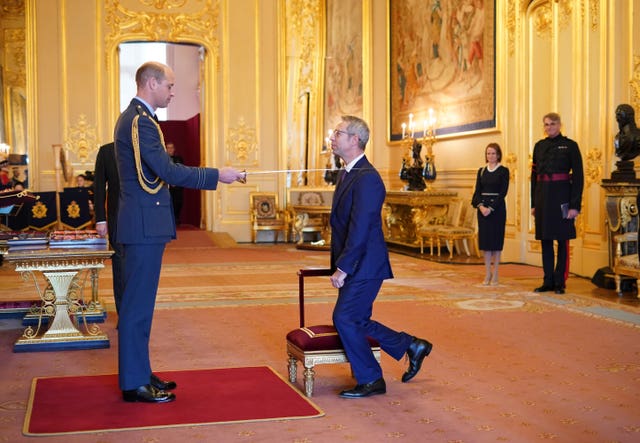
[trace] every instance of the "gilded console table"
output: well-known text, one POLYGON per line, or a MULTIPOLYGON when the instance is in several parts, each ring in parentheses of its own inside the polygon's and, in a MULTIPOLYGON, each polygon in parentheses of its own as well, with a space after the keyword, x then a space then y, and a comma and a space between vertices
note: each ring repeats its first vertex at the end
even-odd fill
MULTIPOLYGON (((606 179, 602 181, 601 186, 605 191, 605 206, 607 211, 609 258, 609 265, 611 268, 614 264, 616 253, 616 242, 613 240, 616 235, 624 234, 628 232, 638 232, 639 224, 639 213, 636 200, 640 187, 640 180, 636 180, 628 182, 620 182, 606 179)), ((633 242, 622 245, 622 255, 636 254, 638 251, 637 244, 633 242)))
POLYGON ((109 339, 95 323, 88 323, 85 314, 95 308, 93 304, 97 291, 97 272, 104 267, 104 261, 114 253, 105 245, 71 248, 50 248, 15 250, 10 249, 5 255, 5 260, 13 265, 24 281, 32 280, 41 299, 41 304, 37 309, 38 320, 36 326, 28 325, 14 346, 14 352, 109 348, 109 339), (91 281, 91 302, 86 305, 83 301, 83 290, 88 277, 91 281), (78 327, 71 320, 72 315, 78 327))
POLYGON ((387 191, 383 210, 383 227, 387 243, 410 247, 419 248, 420 244, 417 234, 418 227, 425 224, 436 224, 446 217, 450 202, 458 195, 455 191, 436 189, 428 189, 424 191, 387 191))

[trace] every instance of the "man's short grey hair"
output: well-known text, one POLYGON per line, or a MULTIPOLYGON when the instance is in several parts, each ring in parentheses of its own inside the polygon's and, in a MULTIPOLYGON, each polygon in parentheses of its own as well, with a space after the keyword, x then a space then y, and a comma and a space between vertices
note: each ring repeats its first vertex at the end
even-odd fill
POLYGON ((355 116, 349 115, 345 115, 341 117, 343 122, 347 123, 346 131, 351 134, 358 136, 359 142, 359 147, 364 151, 366 145, 369 139, 370 131, 368 126, 366 122, 360 118, 355 116))

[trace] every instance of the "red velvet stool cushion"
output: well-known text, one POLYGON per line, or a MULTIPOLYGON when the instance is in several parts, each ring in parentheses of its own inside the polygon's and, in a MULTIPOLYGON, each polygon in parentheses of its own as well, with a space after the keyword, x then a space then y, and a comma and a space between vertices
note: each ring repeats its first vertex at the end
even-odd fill
MULTIPOLYGON (((318 351, 336 349, 342 349, 343 346, 334 325, 314 325, 293 330, 287 334, 287 341, 303 351, 318 351)), ((378 341, 368 337, 369 344, 373 347, 379 347, 378 341)))

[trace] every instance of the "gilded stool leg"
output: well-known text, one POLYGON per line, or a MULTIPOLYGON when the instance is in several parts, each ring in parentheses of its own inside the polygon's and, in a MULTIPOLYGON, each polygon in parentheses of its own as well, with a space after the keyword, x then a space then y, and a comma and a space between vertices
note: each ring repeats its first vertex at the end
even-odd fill
POLYGON ((315 373, 313 369, 313 367, 305 367, 304 375, 304 379, 305 393, 307 397, 312 397, 313 393, 314 385, 314 377, 315 373))
POLYGON ((289 381, 292 383, 295 383, 297 378, 297 361, 293 356, 289 355, 288 364, 289 381))

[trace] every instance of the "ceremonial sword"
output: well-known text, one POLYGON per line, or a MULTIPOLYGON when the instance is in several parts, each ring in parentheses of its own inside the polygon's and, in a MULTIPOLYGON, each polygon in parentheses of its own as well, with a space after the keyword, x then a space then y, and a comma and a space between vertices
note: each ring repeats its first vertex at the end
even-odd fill
POLYGON ((291 169, 271 170, 249 171, 244 170, 244 177, 242 180, 238 180, 242 183, 246 183, 247 177, 250 174, 254 175, 263 174, 291 173, 298 172, 319 172, 334 171, 334 169, 324 168, 317 169, 291 169))

